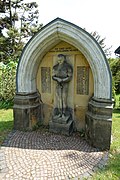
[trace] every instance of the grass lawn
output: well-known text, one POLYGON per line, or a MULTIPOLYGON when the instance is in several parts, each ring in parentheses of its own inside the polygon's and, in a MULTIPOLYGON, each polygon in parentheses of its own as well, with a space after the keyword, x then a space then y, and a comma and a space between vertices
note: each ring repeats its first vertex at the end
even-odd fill
MULTIPOLYGON (((112 142, 110 151, 110 155, 108 163, 106 167, 95 174, 91 179, 92 180, 119 180, 120 178, 120 109, 114 109, 113 115, 112 128, 112 142)), ((1 145, 3 141, 6 137, 8 133, 12 130, 13 126, 13 113, 12 109, 8 109, 10 110, 0 110, 0 143, 1 145)))
POLYGON ((13 126, 13 110, 11 109, 6 110, 0 109, 0 146, 4 140, 11 130, 12 130, 13 126))
POLYGON ((116 108, 120 108, 120 94, 116 94, 118 95, 115 95, 116 102, 116 106, 115 104, 116 108))
POLYGON ((106 167, 95 174, 91 179, 92 180, 120 180, 120 109, 114 109, 113 113, 112 124, 112 141, 110 150, 109 159, 108 163, 106 167))

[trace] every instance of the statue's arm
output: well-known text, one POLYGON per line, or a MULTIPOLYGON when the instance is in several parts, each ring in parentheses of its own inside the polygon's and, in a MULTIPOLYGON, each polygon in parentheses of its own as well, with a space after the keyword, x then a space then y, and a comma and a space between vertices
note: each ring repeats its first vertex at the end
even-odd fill
POLYGON ((63 80, 61 79, 55 75, 54 76, 53 74, 52 79, 58 82, 61 82, 63 80))
POLYGON ((73 72, 73 70, 71 66, 68 66, 67 69, 67 77, 63 78, 61 78, 57 76, 56 77, 56 72, 54 68, 53 70, 53 74, 52 72, 53 76, 52 74, 52 79, 58 82, 59 83, 65 83, 69 82, 72 78, 73 72))
POLYGON ((56 76, 56 73, 54 69, 53 70, 52 75, 53 73, 52 78, 52 79, 58 82, 59 83, 63 82, 62 81, 62 79, 56 76))
POLYGON ((71 66, 68 70, 67 77, 63 79, 62 80, 63 84, 64 83, 68 82, 72 79, 73 71, 71 66))

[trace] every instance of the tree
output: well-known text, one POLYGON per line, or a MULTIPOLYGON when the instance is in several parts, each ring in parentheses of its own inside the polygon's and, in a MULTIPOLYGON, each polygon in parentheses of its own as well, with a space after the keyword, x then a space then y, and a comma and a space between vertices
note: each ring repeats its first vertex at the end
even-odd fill
POLYGON ((112 72, 113 86, 114 90, 116 93, 120 93, 120 58, 113 59, 113 57, 111 60, 111 57, 108 61, 112 72))
POLYGON ((24 45, 32 35, 33 35, 40 29, 42 25, 40 24, 39 26, 38 21, 38 12, 37 8, 38 6, 36 2, 32 2, 28 3, 22 0, 0 0, 0 100, 2 103, 2 105, 5 105, 9 103, 13 102, 13 98, 15 93, 15 89, 16 71, 17 63, 24 45))
POLYGON ((37 8, 38 6, 36 2, 25 3, 23 0, 8 0, 4 1, 0 1, 5 3, 0 4, 0 58, 4 63, 8 63, 10 60, 11 59, 15 61, 19 58, 21 51, 26 41, 41 28, 42 25, 40 24, 39 26, 38 21, 38 17, 39 13, 37 8))
POLYGON ((16 77, 15 79, 16 73, 17 63, 12 61, 9 61, 11 62, 6 64, 6 65, 2 62, 0 62, 0 103, 1 101, 0 106, 2 105, 2 106, 6 104, 6 103, 9 104, 10 102, 10 105, 12 101, 15 94, 15 90, 16 88, 15 83, 16 77))
POLYGON ((91 34, 96 40, 99 44, 103 50, 107 58, 109 58, 111 54, 111 48, 112 46, 108 48, 106 47, 105 42, 105 38, 101 38, 101 37, 98 33, 97 31, 93 31, 95 32, 91 32, 91 34))

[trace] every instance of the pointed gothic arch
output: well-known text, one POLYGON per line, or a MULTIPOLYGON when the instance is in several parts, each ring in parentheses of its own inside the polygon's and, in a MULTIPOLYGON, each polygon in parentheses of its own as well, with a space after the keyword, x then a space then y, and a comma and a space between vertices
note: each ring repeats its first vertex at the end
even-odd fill
POLYGON ((38 68, 38 66, 40 62, 44 56, 50 49, 61 41, 64 41, 72 45, 82 52, 86 58, 92 70, 92 72, 94 76, 94 97, 97 98, 107 99, 111 99, 111 75, 107 60, 101 48, 94 38, 88 33, 84 30, 77 26, 71 23, 66 21, 59 18, 57 18, 42 28, 28 43, 24 49, 20 60, 19 63, 17 74, 17 92, 25 92, 27 93, 36 92, 36 76, 38 68))
POLYGON ((39 121, 43 122, 42 109, 42 105, 41 98, 37 91, 37 85, 36 78, 39 66, 41 62, 44 57, 49 51, 51 49, 59 43, 63 41, 73 46, 79 50, 85 57, 89 64, 92 71, 94 83, 94 93, 93 97, 89 101, 88 106, 88 110, 85 115, 85 122, 86 126, 85 129, 86 137, 91 144, 96 147, 103 149, 110 149, 111 131, 112 109, 112 81, 110 69, 106 58, 101 48, 95 39, 91 35, 81 28, 69 22, 59 18, 56 18, 41 29, 27 44, 23 50, 18 66, 17 71, 16 82, 17 90, 14 103, 14 129, 31 129, 39 121))

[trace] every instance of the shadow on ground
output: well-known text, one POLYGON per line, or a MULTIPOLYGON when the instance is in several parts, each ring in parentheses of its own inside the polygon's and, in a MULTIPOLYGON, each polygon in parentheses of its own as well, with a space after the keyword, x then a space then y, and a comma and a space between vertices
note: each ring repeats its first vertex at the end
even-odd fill
POLYGON ((74 133, 70 136, 68 136, 57 134, 51 133, 48 131, 49 130, 44 128, 34 131, 13 131, 9 134, 7 138, 2 145, 2 146, 9 147, 13 147, 25 149, 29 149, 44 150, 75 150, 87 152, 95 152, 99 151, 98 149, 93 147, 89 145, 83 137, 82 136, 81 138, 79 133, 74 133))

